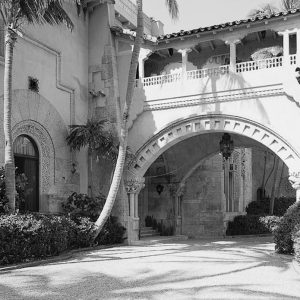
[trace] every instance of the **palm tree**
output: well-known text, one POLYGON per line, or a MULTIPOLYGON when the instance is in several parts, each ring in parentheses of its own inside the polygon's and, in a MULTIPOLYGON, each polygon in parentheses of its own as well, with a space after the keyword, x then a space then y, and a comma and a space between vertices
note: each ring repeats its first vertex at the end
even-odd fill
MULTIPOLYGON (((141 46, 143 39, 144 30, 143 9, 143 0, 137 0, 137 26, 136 33, 128 77, 128 80, 126 96, 121 116, 119 139, 120 141, 117 160, 112 180, 107 198, 101 214, 95 223, 95 231, 94 238, 96 238, 100 232, 111 213, 119 188, 123 172, 125 162, 127 145, 128 143, 128 130, 127 123, 130 109, 133 97, 138 60, 141 46)), ((166 0, 165 2, 172 17, 177 19, 178 15, 178 5, 176 0, 166 0)))
MULTIPOLYGON (((25 23, 30 24, 36 24, 40 25, 44 24, 57 25, 63 23, 70 29, 72 29, 74 25, 63 7, 63 0, 1 0, 0 5, 0 12, 5 28, 5 60, 4 83, 4 107, 3 111, 4 115, 5 158, 5 175, 6 193, 9 203, 10 211, 14 212, 15 208, 15 169, 13 152, 12 147, 11 118, 12 96, 12 78, 13 56, 14 48, 18 35, 20 27, 25 23)), ((81 0, 75 0, 78 8, 80 8, 81 0)))
MULTIPOLYGON (((257 9, 252 10, 248 15, 248 17, 262 17, 267 15, 271 15, 279 11, 280 10, 271 4, 267 4, 257 9)), ((300 0, 281 0, 281 9, 287 11, 294 9, 299 9, 300 7, 300 0)))
POLYGON ((248 13, 248 17, 252 18, 253 17, 262 17, 267 15, 271 15, 277 12, 278 10, 277 8, 270 4, 267 4, 259 8, 251 10, 249 14, 248 13))

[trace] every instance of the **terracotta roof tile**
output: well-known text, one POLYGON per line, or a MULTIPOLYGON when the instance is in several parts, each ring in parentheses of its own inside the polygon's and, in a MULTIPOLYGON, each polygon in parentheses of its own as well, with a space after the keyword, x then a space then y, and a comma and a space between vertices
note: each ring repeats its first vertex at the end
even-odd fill
POLYGON ((256 21, 260 21, 266 19, 270 19, 279 17, 293 14, 298 13, 300 12, 300 9, 294 9, 287 11, 279 12, 269 15, 254 17, 246 19, 229 22, 221 24, 204 27, 201 27, 196 29, 188 30, 189 31, 182 30, 176 33, 171 33, 159 36, 157 39, 158 42, 178 37, 179 36, 187 36, 201 32, 208 32, 213 30, 226 28, 231 27, 237 25, 256 22, 256 21))

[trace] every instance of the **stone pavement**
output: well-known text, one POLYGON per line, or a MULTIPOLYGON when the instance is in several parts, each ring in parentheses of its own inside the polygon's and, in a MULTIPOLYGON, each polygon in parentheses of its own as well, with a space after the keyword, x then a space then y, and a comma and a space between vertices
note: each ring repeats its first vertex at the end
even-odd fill
POLYGON ((22 299, 26 300, 63 299, 160 299, 257 299, 300 299, 300 268, 296 267, 289 256, 280 256, 273 253, 274 245, 269 237, 222 239, 177 241, 145 246, 128 246, 77 253, 71 259, 44 264, 39 266, 0 272, 0 299, 22 299))

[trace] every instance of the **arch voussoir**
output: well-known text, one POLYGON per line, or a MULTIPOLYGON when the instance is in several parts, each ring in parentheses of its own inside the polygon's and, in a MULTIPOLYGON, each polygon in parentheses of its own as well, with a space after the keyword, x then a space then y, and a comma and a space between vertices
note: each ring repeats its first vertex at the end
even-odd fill
POLYGON ((271 150, 282 159, 285 164, 289 167, 290 173, 295 173, 300 171, 300 155, 285 139, 271 129, 261 124, 254 121, 238 117, 226 115, 204 115, 202 116, 194 116, 190 118, 173 123, 156 134, 143 145, 137 152, 137 160, 135 165, 131 168, 130 173, 142 177, 149 167, 159 155, 175 144, 183 140, 198 134, 209 132, 227 132, 248 137, 264 145, 271 150))

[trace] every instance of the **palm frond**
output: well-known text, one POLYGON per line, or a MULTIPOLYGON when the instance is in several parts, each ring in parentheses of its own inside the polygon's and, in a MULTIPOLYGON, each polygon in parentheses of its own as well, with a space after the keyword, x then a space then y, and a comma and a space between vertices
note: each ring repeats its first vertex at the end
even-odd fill
POLYGON ((274 14, 274 13, 278 12, 278 9, 272 5, 271 4, 267 4, 257 9, 251 10, 249 14, 248 13, 248 17, 252 18, 255 17, 261 17, 274 14))
POLYGON ((98 121, 88 120, 85 125, 75 125, 71 126, 71 131, 67 138, 67 142, 70 147, 75 150, 79 150, 83 147, 88 146, 92 152, 94 151, 102 146, 101 144, 107 144, 110 138, 109 135, 108 130, 105 130, 108 122, 106 120, 98 121))
POLYGON ((282 8, 287 11, 294 9, 296 9, 300 8, 300 1, 298 0, 282 0, 282 8))
POLYGON ((74 25, 72 21, 63 7, 65 0, 0 0, 0 12, 4 22, 7 25, 12 25, 16 28, 21 22, 25 21, 31 24, 47 24, 54 25, 65 24, 68 28, 72 29, 74 25))
POLYGON ((179 13, 179 9, 178 4, 176 0, 165 0, 166 5, 170 14, 173 19, 178 19, 179 13))

